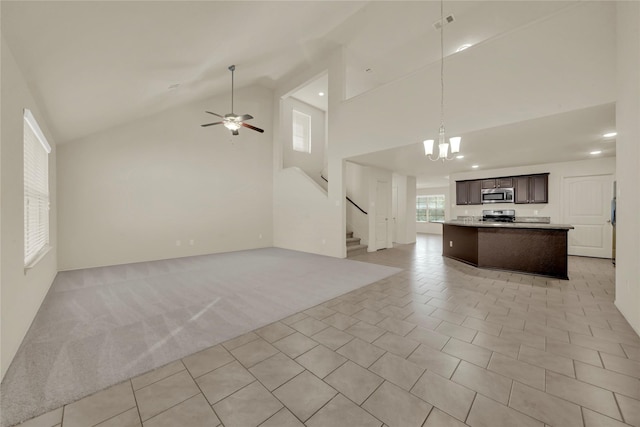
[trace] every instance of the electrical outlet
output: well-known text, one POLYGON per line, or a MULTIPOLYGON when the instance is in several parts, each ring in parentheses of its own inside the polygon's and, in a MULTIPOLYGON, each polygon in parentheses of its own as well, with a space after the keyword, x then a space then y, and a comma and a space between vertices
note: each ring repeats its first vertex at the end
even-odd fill
POLYGON ((450 247, 453 247, 453 241, 450 241, 449 244, 450 247))

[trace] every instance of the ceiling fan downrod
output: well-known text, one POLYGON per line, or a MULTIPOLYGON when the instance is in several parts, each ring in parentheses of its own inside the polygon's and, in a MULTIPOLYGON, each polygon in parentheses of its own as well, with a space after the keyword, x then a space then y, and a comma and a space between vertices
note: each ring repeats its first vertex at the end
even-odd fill
POLYGON ((235 65, 232 65, 228 67, 232 74, 232 87, 231 106, 231 114, 235 114, 234 111, 234 77, 235 65))

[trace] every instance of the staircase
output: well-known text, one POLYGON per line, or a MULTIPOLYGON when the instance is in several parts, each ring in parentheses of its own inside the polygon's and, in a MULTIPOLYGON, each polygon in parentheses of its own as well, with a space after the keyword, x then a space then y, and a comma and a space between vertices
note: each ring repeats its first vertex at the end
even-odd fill
POLYGON ((346 236, 347 258, 362 254, 367 254, 367 246, 360 243, 361 239, 353 236, 353 232, 346 232, 346 236))

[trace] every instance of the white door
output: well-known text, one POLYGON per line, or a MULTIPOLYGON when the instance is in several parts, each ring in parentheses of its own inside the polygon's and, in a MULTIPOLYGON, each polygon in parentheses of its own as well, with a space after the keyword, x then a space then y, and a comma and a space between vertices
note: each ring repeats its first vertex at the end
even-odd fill
POLYGON ((390 190, 388 182, 382 181, 377 181, 376 192, 376 199, 375 203, 376 209, 376 220, 375 225, 376 239, 375 237, 376 245, 376 250, 387 248, 388 235, 389 209, 389 192, 390 190))
POLYGON ((610 221, 610 205, 613 193, 613 175, 596 175, 594 176, 570 177, 564 177, 563 190, 564 203, 563 210, 563 223, 571 224, 576 228, 568 232, 568 251, 570 255, 588 256, 602 258, 612 258, 612 227, 610 221))

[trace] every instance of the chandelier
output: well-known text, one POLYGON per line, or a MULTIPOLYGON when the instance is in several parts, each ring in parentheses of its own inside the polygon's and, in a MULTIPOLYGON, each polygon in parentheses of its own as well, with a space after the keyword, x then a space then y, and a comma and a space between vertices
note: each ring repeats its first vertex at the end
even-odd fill
POLYGON ((423 142, 425 154, 430 160, 435 161, 442 160, 442 161, 455 159, 453 155, 460 151, 460 147, 461 137, 451 137, 447 143, 446 139, 444 121, 444 26, 446 23, 444 19, 443 8, 443 0, 440 0, 440 7, 441 17, 440 22, 440 44, 441 50, 440 75, 441 93, 440 114, 440 125, 438 137, 438 145, 439 151, 437 156, 433 156, 435 140, 431 139, 425 140, 423 142))

